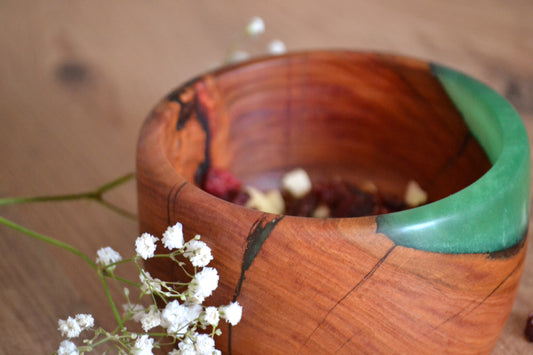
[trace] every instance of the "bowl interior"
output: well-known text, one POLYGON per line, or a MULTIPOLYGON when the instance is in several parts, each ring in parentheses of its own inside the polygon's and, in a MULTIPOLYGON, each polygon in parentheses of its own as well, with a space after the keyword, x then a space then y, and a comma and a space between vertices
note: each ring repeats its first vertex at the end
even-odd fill
POLYGON ((358 184, 372 182, 385 194, 403 196, 408 180, 415 180, 427 193, 430 201, 438 200, 462 189, 480 178, 490 167, 491 163, 426 63, 374 54, 328 52, 305 56, 292 55, 255 61, 218 71, 200 78, 192 84, 197 95, 195 108, 198 121, 179 117, 177 136, 167 154, 178 173, 199 184, 207 166, 228 169, 245 183, 263 189, 278 187, 280 175, 296 167, 301 167, 308 171, 313 180, 340 179, 358 184))

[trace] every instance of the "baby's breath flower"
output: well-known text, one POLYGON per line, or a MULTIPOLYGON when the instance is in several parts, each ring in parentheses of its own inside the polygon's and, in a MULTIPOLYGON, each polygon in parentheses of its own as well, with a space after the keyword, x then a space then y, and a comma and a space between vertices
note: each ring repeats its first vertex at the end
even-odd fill
POLYGON ((200 300, 200 304, 207 297, 209 297, 212 293, 218 286, 219 277, 218 273, 216 269, 210 267, 206 267, 196 274, 189 286, 191 294, 192 294, 200 300))
POLYGON ((274 40, 269 43, 268 48, 269 53, 273 55, 278 55, 282 54, 286 52, 286 47, 284 43, 280 40, 274 40))
POLYGON ((194 344, 190 338, 186 338, 178 344, 179 351, 178 349, 175 354, 171 354, 174 355, 196 355, 196 351, 194 345, 194 344))
POLYGON ((226 306, 223 306, 219 307, 220 317, 224 319, 228 322, 233 326, 239 323, 241 319, 242 315, 242 305, 241 307, 237 301, 233 302, 226 306))
POLYGON ((190 323, 198 319, 202 311, 202 307, 198 305, 182 305, 176 300, 174 300, 167 304, 161 315, 161 326, 167 329, 169 334, 185 334, 190 323))
POLYGON ((263 20, 259 17, 256 16, 251 19, 246 28, 246 33, 250 36, 258 36, 263 33, 265 32, 265 25, 263 20))
POLYGON ((152 349, 153 347, 154 339, 150 338, 149 336, 145 334, 137 338, 133 349, 132 350, 132 354, 137 355, 148 355, 153 354, 152 349))
POLYGON ((241 50, 237 50, 230 54, 229 61, 231 63, 236 63, 244 61, 250 58, 250 54, 248 52, 241 50))
POLYGON ((205 309, 201 316, 201 320, 202 324, 206 325, 208 324, 214 327, 218 325, 220 317, 218 310, 216 307, 210 306, 205 309))
POLYGON ((94 319, 92 315, 90 314, 76 314, 75 319, 78 323, 82 331, 92 327, 94 326, 94 319))
POLYGON ((142 305, 136 304, 124 304, 123 306, 124 312, 125 314, 129 314, 131 315, 133 320, 140 322, 142 317, 144 313, 144 308, 142 305))
MULTIPOLYGON (((101 265, 104 267, 122 260, 122 258, 120 254, 116 251, 110 247, 104 247, 106 248, 102 248, 97 251, 97 256, 96 263, 101 265)), ((114 266, 113 266, 108 269, 112 270, 116 267, 114 266)))
POLYGON ((197 239, 192 239, 185 244, 185 251, 183 255, 188 258, 193 266, 199 267, 203 267, 209 264, 213 257, 211 253, 211 249, 202 241, 196 240, 197 239))
POLYGON ((215 349, 215 343, 214 341, 209 335, 205 334, 197 334, 196 337, 195 342, 195 346, 196 354, 201 355, 212 355, 212 354, 215 349))
POLYGON ((153 257, 156 249, 155 242, 159 239, 147 233, 143 233, 140 237, 137 238, 136 243, 136 251, 139 256, 146 260, 147 259, 153 257))
POLYGON ((174 226, 168 228, 163 234, 162 242, 166 248, 170 250, 182 248, 184 243, 183 232, 183 228, 181 223, 177 222, 174 226))
POLYGON ((152 278, 149 272, 143 270, 139 275, 139 276, 141 283, 141 291, 146 294, 160 293, 161 291, 161 284, 164 282, 157 278, 152 278))
POLYGON ((69 316, 68 319, 64 320, 59 319, 58 324, 58 329, 61 333, 61 335, 70 338, 78 337, 80 334, 82 330, 77 320, 69 316))
POLYGON ((72 342, 68 340, 65 340, 61 342, 57 352, 57 355, 78 355, 79 353, 77 349, 77 346, 72 342))
POLYGON ((147 332, 151 329, 160 325, 161 319, 161 312, 157 309, 151 308, 148 313, 144 313, 142 316, 141 321, 141 325, 145 332, 147 332))

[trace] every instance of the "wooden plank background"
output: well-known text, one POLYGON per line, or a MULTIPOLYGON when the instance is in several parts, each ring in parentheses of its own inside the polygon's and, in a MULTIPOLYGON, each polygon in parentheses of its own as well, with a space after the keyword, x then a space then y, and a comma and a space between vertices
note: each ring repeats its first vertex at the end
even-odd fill
MULTIPOLYGON (((270 39, 283 39, 290 50, 321 48, 363 49, 398 53, 435 61, 454 67, 482 80, 507 97, 519 111, 531 135, 533 130, 533 2, 529 0, 446 1, 406 0, 373 1, 351 0, 284 0, 262 1, 166 0, 64 1, 1 0, 0 10, 0 197, 66 193, 86 191, 134 169, 135 144, 141 124, 149 111, 157 101, 179 83, 221 62, 229 45, 253 15, 263 16, 267 29, 265 35, 247 47, 255 53, 261 53, 270 39)), ((0 227, 0 354, 46 354, 55 351, 60 341, 56 320, 81 312, 93 313, 100 324, 112 326, 113 321, 98 280, 85 265, 72 255, 29 239, 4 227, 0 227)), ((136 238, 136 223, 115 215, 91 201, 11 206, 0 206, 0 215, 74 245, 93 256, 98 248, 109 245, 127 256, 133 249, 131 242, 136 238)), ((533 260, 531 256, 527 261, 517 302, 493 354, 533 354, 533 344, 524 341, 523 330, 528 312, 533 311, 533 260)), ((136 201, 134 183, 129 183, 109 196, 113 201, 134 212, 136 201)))

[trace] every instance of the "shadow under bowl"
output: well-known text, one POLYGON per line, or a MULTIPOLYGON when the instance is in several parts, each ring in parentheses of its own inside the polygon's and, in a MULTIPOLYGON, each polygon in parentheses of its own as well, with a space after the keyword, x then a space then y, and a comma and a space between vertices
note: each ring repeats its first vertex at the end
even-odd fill
MULTIPOLYGON (((472 78, 442 66, 400 56, 344 51, 315 51, 263 58, 209 72, 181 86, 157 105, 143 126, 138 145, 137 170, 140 230, 160 236, 167 226, 181 221, 187 236, 199 235, 213 249, 213 265, 220 273, 219 287, 208 300, 218 305, 238 301, 243 307, 242 322, 231 328, 224 323, 216 345, 227 354, 416 353, 491 353, 514 302, 523 266, 529 211, 530 171, 529 145, 524 126, 514 109, 498 94, 472 78), (263 189, 278 188, 280 176, 295 167, 305 168, 313 180, 338 178, 357 184, 371 181, 386 195, 403 196, 408 181, 415 180, 428 194, 429 204, 412 209, 378 216, 320 219, 269 214, 236 205, 212 196, 199 188, 209 167, 226 168, 247 184, 263 189)), ((175 270, 165 262, 148 264, 151 272, 161 278, 175 277, 175 270)))

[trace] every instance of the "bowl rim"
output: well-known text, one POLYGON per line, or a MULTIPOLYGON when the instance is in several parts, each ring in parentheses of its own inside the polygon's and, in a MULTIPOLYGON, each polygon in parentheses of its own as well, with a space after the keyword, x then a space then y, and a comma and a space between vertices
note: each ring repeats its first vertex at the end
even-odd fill
MULTIPOLYGON (((232 71, 263 65, 272 61, 286 60, 298 56, 313 56, 372 55, 408 67, 428 67, 463 117, 472 134, 478 141, 487 154, 492 165, 488 171, 472 184, 444 198, 425 205, 402 211, 376 216, 377 232, 384 234, 397 245, 434 252, 447 253, 492 253, 511 248, 525 240, 529 221, 530 173, 530 154, 529 141, 524 124, 516 111, 506 99, 481 82, 465 74, 442 65, 401 55, 375 52, 343 50, 319 50, 286 53, 282 55, 261 57, 215 69, 187 81, 169 94, 166 100, 181 89, 189 87, 209 76, 230 75, 232 71)), ((204 191, 193 184, 188 184, 205 198, 226 208, 241 209, 243 213, 256 213, 276 218, 276 215, 256 211, 223 200, 204 191)), ((142 128, 137 151, 138 158, 147 147, 142 147, 141 138, 151 126, 148 121, 162 118, 151 115, 142 128)), ((175 174, 171 183, 187 181, 168 163, 175 174)), ((368 220, 368 216, 347 218, 330 218, 334 220, 368 220)), ((288 216, 284 219, 315 219, 311 217, 288 216)))
POLYGON ((492 165, 488 171, 472 184, 457 192, 432 203, 412 209, 377 217, 378 223, 378 230, 384 233, 400 245, 430 251, 454 253, 483 253, 494 252, 510 248, 522 242, 526 236, 529 220, 530 181, 531 177, 529 141, 524 124, 516 111, 508 101, 496 92, 481 82, 465 74, 442 65, 430 63, 431 70, 441 83, 446 92, 461 114, 470 130, 487 154, 492 165))

